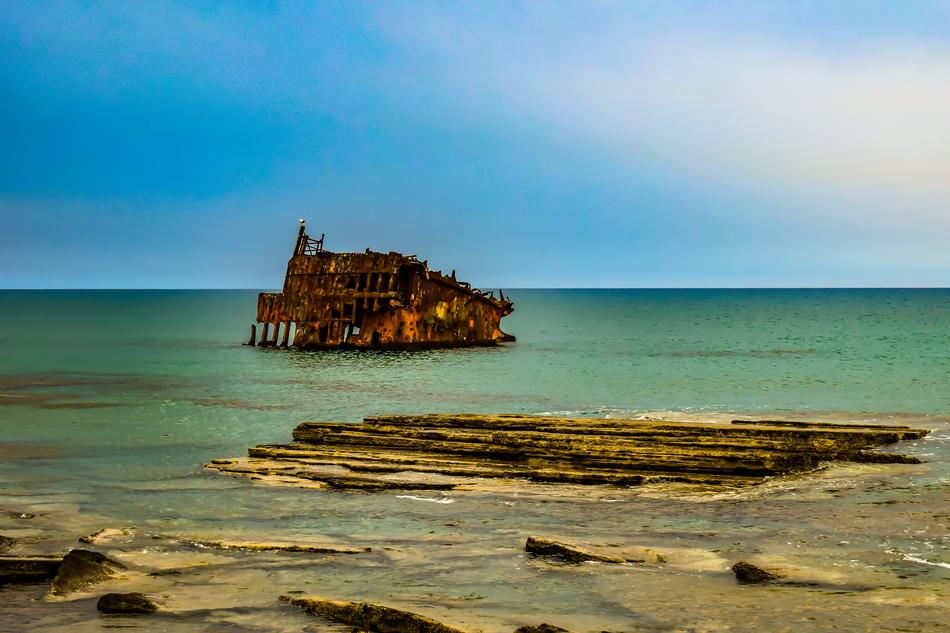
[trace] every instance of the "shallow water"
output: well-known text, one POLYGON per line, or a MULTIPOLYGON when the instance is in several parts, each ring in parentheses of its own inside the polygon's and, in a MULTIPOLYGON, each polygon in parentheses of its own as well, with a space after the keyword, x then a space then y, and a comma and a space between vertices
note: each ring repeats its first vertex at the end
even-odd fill
POLYGON ((0 533, 18 538, 16 553, 61 552, 76 546, 76 538, 104 527, 134 527, 126 537, 94 546, 128 564, 132 572, 108 591, 141 590, 159 597, 169 614, 139 619, 98 616, 93 605, 104 589, 69 601, 40 601, 44 587, 0 589, 0 630, 96 631, 116 627, 146 630, 261 631, 341 630, 275 600, 288 591, 396 603, 470 630, 509 631, 521 624, 547 621, 577 631, 861 630, 932 630, 949 623, 950 538, 950 291, 551 291, 511 291, 517 310, 503 325, 520 340, 501 348, 423 352, 303 353, 242 347, 255 306, 254 292, 0 292, 0 307, 7 318, 0 346, 0 533), (272 487, 203 470, 207 460, 242 454, 250 444, 286 441, 298 420, 357 421, 364 415, 388 412, 499 411, 602 417, 662 416, 678 419, 728 419, 739 415, 906 424, 932 429, 932 435, 899 449, 927 460, 923 465, 837 465, 807 477, 780 479, 743 491, 704 491, 667 485, 631 489, 512 486, 487 493, 375 494, 272 487), (665 565, 557 565, 524 555, 524 537, 535 533, 601 545, 652 547, 665 553, 665 565), (373 547, 372 553, 343 556, 211 551, 182 544, 176 538, 309 541, 373 547), (739 586, 727 569, 732 562, 750 558, 794 570, 803 586, 739 586), (181 572, 148 576, 160 569, 181 572))

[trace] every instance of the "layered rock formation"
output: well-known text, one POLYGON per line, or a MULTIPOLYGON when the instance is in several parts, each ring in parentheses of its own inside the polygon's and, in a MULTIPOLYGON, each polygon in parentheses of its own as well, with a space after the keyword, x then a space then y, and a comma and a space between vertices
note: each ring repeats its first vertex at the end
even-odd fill
POLYGON ((909 427, 738 420, 730 424, 544 417, 520 415, 423 414, 367 416, 362 424, 304 422, 295 427, 292 444, 251 447, 248 458, 214 460, 208 467, 226 472, 290 483, 374 491, 390 489, 447 490, 461 485, 476 486, 491 480, 510 479, 560 483, 633 485, 655 481, 673 481, 712 484, 743 484, 761 482, 765 477, 811 471, 824 462, 838 460, 881 463, 920 463, 916 458, 894 453, 870 451, 875 447, 923 437, 928 431, 909 427))

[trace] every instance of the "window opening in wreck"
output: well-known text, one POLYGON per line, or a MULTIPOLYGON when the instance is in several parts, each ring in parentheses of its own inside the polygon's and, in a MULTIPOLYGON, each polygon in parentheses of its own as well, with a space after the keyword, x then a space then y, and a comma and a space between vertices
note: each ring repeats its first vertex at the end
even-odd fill
POLYGON ((378 280, 379 282, 378 274, 374 272, 370 274, 369 279, 369 291, 378 291, 378 280))
POLYGON ((367 273, 359 273, 359 280, 357 290, 362 291, 366 289, 367 277, 367 273))
POLYGON ((349 318, 353 316, 354 310, 354 305, 351 303, 346 303, 343 307, 343 314, 342 312, 344 318, 349 318))
POLYGON ((357 282, 356 281, 356 277, 353 276, 348 274, 346 284, 346 289, 355 289, 356 287, 357 282))
POLYGON ((319 330, 319 342, 323 343, 327 343, 329 333, 329 329, 328 325, 322 325, 319 330))
POLYGON ((390 287, 391 277, 391 273, 381 273, 380 278, 380 282, 379 286, 381 291, 388 291, 390 287))

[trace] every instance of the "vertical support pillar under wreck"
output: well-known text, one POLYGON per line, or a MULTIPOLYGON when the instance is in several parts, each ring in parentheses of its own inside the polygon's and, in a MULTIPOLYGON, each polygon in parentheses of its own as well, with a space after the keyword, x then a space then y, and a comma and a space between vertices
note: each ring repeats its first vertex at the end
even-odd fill
POLYGON ((251 324, 250 337, 246 345, 253 346, 256 344, 256 324, 251 324))
POLYGON ((262 323, 262 331, 260 340, 258 345, 263 347, 268 345, 268 333, 269 323, 264 322, 266 323, 262 323))
POLYGON ((289 337, 291 326, 291 322, 284 322, 284 328, 283 335, 280 342, 279 347, 288 347, 289 341, 289 337))

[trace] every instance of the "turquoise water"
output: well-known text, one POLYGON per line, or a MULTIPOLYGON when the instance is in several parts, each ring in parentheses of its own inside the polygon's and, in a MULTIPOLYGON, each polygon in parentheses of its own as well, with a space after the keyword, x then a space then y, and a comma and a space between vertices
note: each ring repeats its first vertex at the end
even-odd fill
MULTIPOLYGON (((117 550, 144 568, 155 563, 144 552, 186 558, 189 553, 145 542, 155 535, 326 537, 390 552, 358 563, 320 562, 334 571, 319 589, 339 597, 384 598, 396 592, 419 609, 439 609, 470 627, 498 630, 538 613, 585 631, 607 626, 691 631, 710 618, 733 627, 749 597, 718 576, 698 590, 702 569, 651 576, 649 591, 709 592, 709 606, 674 600, 633 608, 646 589, 616 570, 591 573, 565 568, 551 570, 511 553, 528 530, 661 544, 675 533, 676 546, 691 550, 796 554, 792 541, 810 544, 805 558, 828 574, 829 560, 859 567, 848 576, 898 593, 868 602, 867 595, 848 601, 810 590, 787 599, 840 611, 841 622, 878 608, 884 623, 896 604, 914 606, 921 631, 946 620, 947 541, 950 390, 950 290, 522 290, 509 292, 517 309, 502 324, 519 342, 497 348, 408 352, 301 352, 243 347, 255 309, 256 291, 0 291, 0 313, 5 315, 0 344, 0 511, 37 513, 35 520, 0 520, 0 533, 18 536, 22 553, 63 550, 80 534, 111 526, 137 526, 136 534, 117 550), (845 466, 822 475, 834 480, 826 496, 808 497, 810 484, 714 502, 669 494, 586 493, 558 502, 519 496, 425 498, 272 488, 202 470, 209 459, 241 455, 249 445, 286 441, 298 420, 354 421, 378 412, 514 412, 603 417, 654 415, 699 419, 772 414, 801 419, 913 423, 934 430, 933 436, 907 449, 929 461, 922 467, 845 466), (426 538, 458 543, 452 556, 427 550, 426 538), (849 542, 847 554, 817 547, 827 539, 849 542), (868 509, 868 523, 850 518, 868 509), (835 491, 854 486, 843 501, 835 491)), ((275 614, 293 631, 309 622, 292 609, 272 605, 274 594, 315 582, 294 562, 271 555, 272 572, 261 572, 258 559, 227 558, 231 576, 217 580, 232 602, 165 622, 162 629, 273 630, 275 614)), ((23 620, 45 630, 98 630, 103 625, 89 600, 47 604, 28 592, 5 590, 13 607, 0 607, 0 624, 23 620)), ((172 604, 205 604, 199 594, 208 577, 162 587, 172 604)), ((784 596, 772 596, 761 618, 781 616, 784 596)), ((743 620, 752 631, 762 620, 743 620)))

